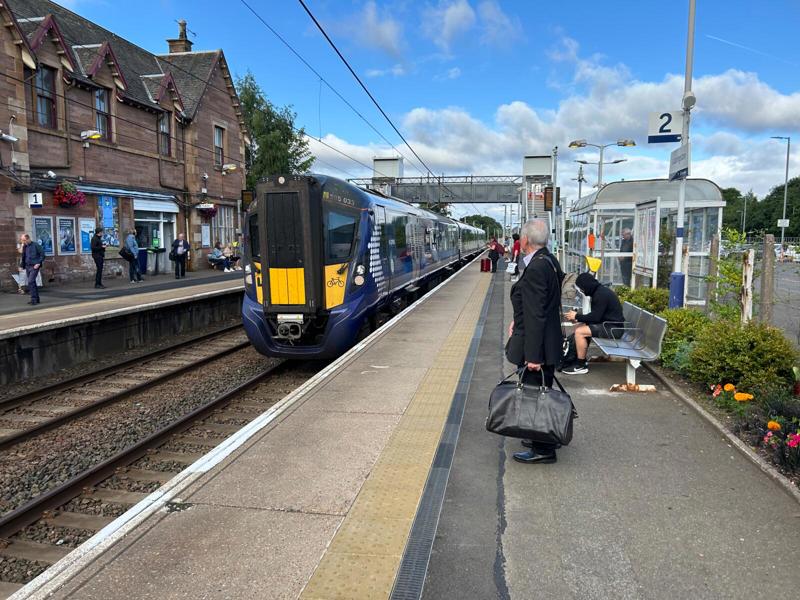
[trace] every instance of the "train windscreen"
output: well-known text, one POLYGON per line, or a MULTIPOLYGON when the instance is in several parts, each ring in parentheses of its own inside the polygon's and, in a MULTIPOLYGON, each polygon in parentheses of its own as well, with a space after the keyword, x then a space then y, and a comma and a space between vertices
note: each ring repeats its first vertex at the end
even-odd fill
POLYGON ((355 236, 357 219, 356 215, 330 210, 325 210, 325 258, 326 264, 336 264, 348 261, 352 253, 355 236))

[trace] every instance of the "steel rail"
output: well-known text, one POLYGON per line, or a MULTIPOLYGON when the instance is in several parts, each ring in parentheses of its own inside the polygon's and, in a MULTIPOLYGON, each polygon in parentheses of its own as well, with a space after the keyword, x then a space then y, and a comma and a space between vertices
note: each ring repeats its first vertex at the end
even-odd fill
POLYGON ((181 417, 133 445, 23 505, 9 512, 0 519, 0 538, 7 539, 14 534, 40 519, 45 511, 53 509, 80 495, 84 490, 115 474, 117 470, 144 456, 150 449, 161 445, 172 436, 192 426, 193 422, 207 415, 259 383, 268 376, 288 363, 281 361, 249 379, 243 383, 181 417))

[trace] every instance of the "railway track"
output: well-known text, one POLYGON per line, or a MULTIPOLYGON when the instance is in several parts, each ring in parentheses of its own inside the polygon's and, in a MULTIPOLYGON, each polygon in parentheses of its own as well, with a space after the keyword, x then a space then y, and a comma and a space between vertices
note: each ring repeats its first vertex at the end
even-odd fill
POLYGON ((296 364, 282 361, 272 365, 231 389, 205 403, 116 454, 0 517, 0 598, 7 596, 36 576, 194 461, 277 402, 289 391, 307 379, 318 368, 311 364, 296 364))
POLYGON ((249 347, 241 325, 233 325, 157 351, 83 374, 51 385, 0 401, 0 452, 29 439, 153 387, 217 359, 223 355, 249 347))

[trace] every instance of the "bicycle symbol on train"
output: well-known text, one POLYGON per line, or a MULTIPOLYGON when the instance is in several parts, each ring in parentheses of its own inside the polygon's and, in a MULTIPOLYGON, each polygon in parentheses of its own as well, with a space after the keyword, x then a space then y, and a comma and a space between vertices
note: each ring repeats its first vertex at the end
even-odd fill
POLYGON ((330 288, 336 286, 340 287, 344 287, 344 281, 339 277, 333 277, 327 282, 326 286, 330 288))

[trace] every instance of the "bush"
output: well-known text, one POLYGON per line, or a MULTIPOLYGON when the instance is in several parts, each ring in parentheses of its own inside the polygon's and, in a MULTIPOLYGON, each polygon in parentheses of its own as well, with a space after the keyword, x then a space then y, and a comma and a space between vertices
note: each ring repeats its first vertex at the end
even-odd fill
POLYGON ((667 329, 664 341, 662 346, 661 359, 665 365, 680 371, 677 365, 673 365, 679 348, 683 348, 685 353, 686 349, 697 337, 701 331, 710 323, 710 319, 703 313, 696 310, 685 308, 665 309, 658 314, 667 320, 667 329))
POLYGON ((669 291, 665 289, 655 288, 641 288, 633 290, 632 289, 622 286, 615 289, 621 303, 626 301, 652 313, 658 313, 667 309, 669 302, 669 291))
POLYGON ((688 363, 688 375, 693 381, 705 384, 714 384, 722 382, 731 382, 741 389, 755 389, 773 385, 786 389, 794 379, 792 369, 798 358, 797 351, 778 329, 759 323, 752 322, 744 326, 732 321, 720 320, 708 324, 701 329, 694 342, 688 363))

